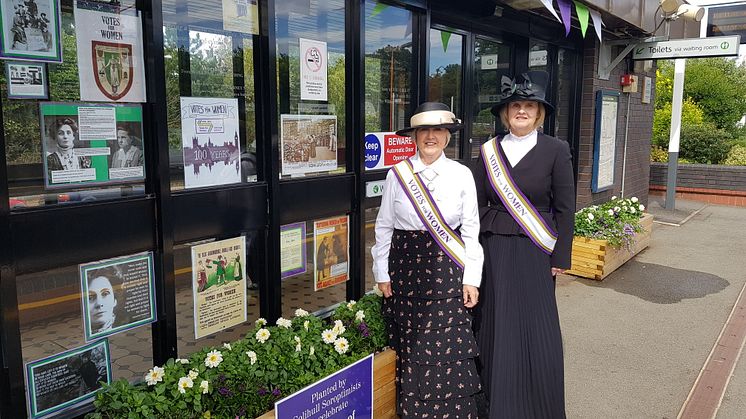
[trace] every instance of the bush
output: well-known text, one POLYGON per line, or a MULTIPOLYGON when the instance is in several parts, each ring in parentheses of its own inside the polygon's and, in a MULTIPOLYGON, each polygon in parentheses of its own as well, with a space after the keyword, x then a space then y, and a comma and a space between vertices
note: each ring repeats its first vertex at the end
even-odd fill
POLYGON ((742 166, 746 166, 746 146, 734 145, 731 149, 728 155, 723 164, 727 165, 742 166))
MULTIPOLYGON (((652 140, 653 145, 666 149, 668 145, 670 137, 670 132, 672 104, 669 102, 662 105, 662 107, 655 110, 653 123, 652 140)), ((704 112, 701 107, 694 102, 691 98, 686 98, 682 104, 682 126, 689 126, 700 125, 704 123, 704 112)))
POLYGON ((299 309, 293 319, 278 319, 276 326, 267 326, 265 319, 258 319, 254 329, 245 338, 218 348, 206 348, 185 359, 170 359, 161 367, 154 367, 145 376, 145 382, 131 384, 122 379, 105 386, 97 394, 94 404, 96 412, 85 416, 89 419, 108 418, 253 418, 271 410, 276 401, 384 347, 386 342, 385 326, 381 311, 381 296, 369 293, 358 302, 344 303, 335 311, 330 324, 299 309))
POLYGON ((628 250, 634 243, 634 235, 642 231, 640 220, 645 208, 636 197, 625 199, 618 199, 615 195, 611 200, 603 204, 587 207, 575 213, 575 236, 604 240, 610 245, 617 248, 623 246, 628 250))
POLYGON ((682 129, 680 149, 680 156, 695 163, 706 164, 720 164, 725 160, 731 147, 732 138, 728 133, 723 130, 717 129, 713 124, 693 125, 683 125, 682 129))
POLYGON ((653 162, 668 162, 668 151, 660 147, 656 146, 652 146, 651 149, 650 161, 653 162))

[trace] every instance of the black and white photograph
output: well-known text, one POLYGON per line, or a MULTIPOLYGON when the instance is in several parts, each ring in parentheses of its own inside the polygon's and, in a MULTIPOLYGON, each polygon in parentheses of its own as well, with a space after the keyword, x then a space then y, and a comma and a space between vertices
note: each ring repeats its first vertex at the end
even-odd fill
POLYGON ((281 137, 282 175, 300 175, 308 173, 329 171, 337 169, 338 165, 337 158, 337 120, 335 115, 281 115, 281 137))
POLYGON ((36 61, 61 62, 62 58, 60 31, 60 5, 59 0, 3 0, 0 4, 0 38, 0 58, 22 59, 36 61))
POLYGON ((153 274, 153 259, 152 252, 139 254, 80 265, 80 269, 85 340, 89 341, 130 329, 155 321, 155 308, 153 274))
POLYGON ((7 82, 9 99, 48 99, 48 93, 46 71, 46 65, 42 63, 6 61, 5 64, 5 73, 7 82))
POLYGON ((102 387, 102 383, 110 383, 112 379, 110 354, 107 340, 99 340, 91 344, 26 364, 27 390, 30 417, 37 418, 60 412, 87 401, 94 397, 95 393, 102 387))

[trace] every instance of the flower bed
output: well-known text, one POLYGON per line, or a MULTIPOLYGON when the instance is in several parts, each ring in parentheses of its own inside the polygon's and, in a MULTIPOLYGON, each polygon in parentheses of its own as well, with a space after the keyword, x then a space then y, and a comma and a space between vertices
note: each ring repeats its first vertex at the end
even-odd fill
POLYGON ((643 213, 645 207, 638 202, 637 198, 620 199, 613 196, 612 200, 599 206, 590 206, 576 213, 575 220, 575 234, 572 247, 572 268, 565 273, 598 280, 602 280, 621 265, 648 246, 652 229, 653 215, 643 213))
POLYGON ((384 347, 386 342, 385 327, 381 312, 381 297, 370 293, 357 302, 342 303, 331 317, 330 324, 298 308, 293 319, 278 319, 275 326, 268 326, 263 319, 258 319, 254 329, 241 340, 225 344, 219 348, 205 348, 186 359, 171 359, 162 366, 155 366, 146 374, 142 383, 132 384, 122 379, 104 387, 97 395, 95 402, 96 411, 87 418, 126 418, 130 417, 187 418, 254 418, 271 410, 276 401, 384 347))

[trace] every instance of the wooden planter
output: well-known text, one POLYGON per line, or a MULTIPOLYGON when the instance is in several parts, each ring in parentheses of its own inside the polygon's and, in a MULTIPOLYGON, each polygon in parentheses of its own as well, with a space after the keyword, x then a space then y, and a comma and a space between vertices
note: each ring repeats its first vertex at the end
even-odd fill
MULTIPOLYGON (((392 349, 387 349, 375 355, 374 359, 373 376, 374 396, 373 416, 377 419, 388 419, 396 417, 396 395, 395 378, 396 354, 392 349)), ((274 419, 275 415, 274 409, 257 418, 258 419, 274 419)))
POLYGON ((574 236, 572 247, 572 268, 565 273, 597 280, 602 280, 619 267, 649 245, 652 229, 653 215, 646 213, 640 220, 643 231, 635 235, 635 242, 629 251, 624 248, 616 248, 609 246, 606 240, 598 240, 574 236))

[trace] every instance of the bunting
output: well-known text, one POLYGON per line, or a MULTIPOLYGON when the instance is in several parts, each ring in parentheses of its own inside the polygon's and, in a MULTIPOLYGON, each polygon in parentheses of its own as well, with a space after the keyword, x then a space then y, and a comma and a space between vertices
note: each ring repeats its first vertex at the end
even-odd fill
POLYGON ((583 4, 577 1, 573 0, 575 6, 576 12, 581 29, 581 32, 584 38, 585 37, 588 26, 589 11, 587 7, 583 4))
POLYGON ((566 36, 569 36, 570 31, 571 27, 571 5, 569 0, 557 0, 557 1, 565 28, 566 36))
POLYGON ((602 41, 602 28, 603 22, 600 14, 598 11, 591 9, 590 12, 591 17, 593 21, 594 28, 597 36, 600 42, 602 41))
POLYGON ((377 3, 372 12, 370 16, 371 18, 376 16, 389 7, 388 5, 381 3, 377 3))
POLYGON ((558 15, 557 14, 553 6, 552 1, 553 0, 541 0, 542 4, 544 5, 547 10, 549 10, 552 15, 556 18, 558 22, 562 23, 562 21, 558 15))

